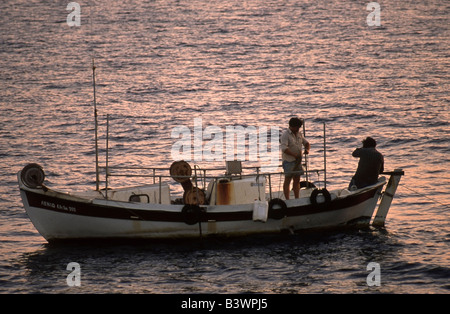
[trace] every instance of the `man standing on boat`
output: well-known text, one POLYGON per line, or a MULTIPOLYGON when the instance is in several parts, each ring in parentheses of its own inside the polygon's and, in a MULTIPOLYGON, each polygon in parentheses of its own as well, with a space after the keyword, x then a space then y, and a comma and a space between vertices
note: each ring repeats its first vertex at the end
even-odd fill
POLYGON ((359 189, 377 183, 379 174, 384 171, 384 158, 382 154, 375 149, 377 143, 372 137, 368 137, 362 141, 363 147, 361 148, 357 148, 352 154, 353 158, 354 157, 360 158, 356 172, 351 181, 349 185, 349 190, 359 189))
POLYGON ((293 189, 295 198, 299 198, 300 184, 300 176, 302 173, 302 146, 305 146, 305 154, 308 154, 310 149, 310 145, 299 130, 303 123, 299 118, 295 117, 290 119, 289 124, 289 128, 283 132, 280 140, 282 153, 282 164, 285 174, 285 178, 283 186, 283 190, 286 200, 289 200, 290 184, 293 178, 293 189))

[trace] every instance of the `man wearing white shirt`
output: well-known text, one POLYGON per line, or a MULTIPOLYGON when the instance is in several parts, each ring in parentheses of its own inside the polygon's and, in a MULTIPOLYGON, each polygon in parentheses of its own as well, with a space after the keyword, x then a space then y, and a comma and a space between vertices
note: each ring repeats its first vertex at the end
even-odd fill
POLYGON ((289 128, 283 132, 280 142, 282 153, 282 164, 285 174, 285 178, 283 186, 283 190, 286 200, 289 200, 290 183, 293 178, 293 189, 295 198, 299 198, 300 184, 300 179, 302 159, 302 146, 305 146, 305 154, 308 154, 310 149, 310 144, 302 135, 299 131, 303 123, 299 118, 295 117, 290 119, 289 124, 289 128))

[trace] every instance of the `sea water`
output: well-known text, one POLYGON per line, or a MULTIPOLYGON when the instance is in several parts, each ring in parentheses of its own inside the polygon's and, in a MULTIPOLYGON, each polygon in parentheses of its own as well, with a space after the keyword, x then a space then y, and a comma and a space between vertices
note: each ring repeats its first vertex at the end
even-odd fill
MULTIPOLYGON (((260 293, 283 294, 314 293, 444 293, 450 292, 449 161, 449 1, 379 1, 379 11, 362 1, 189 0, 169 1, 77 1, 79 10, 63 1, 16 1, 1 1, 0 38, 0 174, 0 293, 260 293), (26 215, 20 198, 16 175, 27 163, 36 162, 43 166, 48 187, 67 191, 95 189, 94 115, 92 73, 92 59, 95 63, 100 165, 105 166, 106 118, 109 114, 109 164, 113 166, 169 167, 173 160, 171 151, 177 139, 171 135, 175 127, 185 126, 194 132, 194 119, 201 119, 203 128, 211 127, 225 132, 228 126, 286 128, 289 119, 293 114, 305 119, 306 137, 312 146, 308 161, 310 169, 322 169, 324 160, 323 135, 324 123, 326 128, 327 189, 346 188, 358 162, 350 155, 366 136, 374 136, 385 159, 385 169, 402 168, 405 172, 388 215, 385 228, 229 239, 186 241, 179 243, 121 243, 50 246, 38 233, 26 215)), ((147 182, 148 178, 111 178, 110 187, 147 182)), ((225 167, 220 159, 194 161, 191 165, 225 167)), ((323 173, 311 174, 310 180, 323 187, 323 173)), ((243 165, 252 163, 247 154, 243 165)), ((200 138, 206 144, 213 138, 200 138)))

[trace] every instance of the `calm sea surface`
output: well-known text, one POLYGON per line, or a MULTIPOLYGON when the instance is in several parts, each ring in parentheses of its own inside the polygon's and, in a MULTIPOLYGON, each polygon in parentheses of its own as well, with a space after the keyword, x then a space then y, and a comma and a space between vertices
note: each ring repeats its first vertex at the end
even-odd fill
MULTIPOLYGON (((449 71, 450 2, 443 0, 413 1, 381 1, 381 26, 369 26, 366 22, 368 1, 306 0, 276 0, 78 1, 81 9, 80 26, 69 27, 66 21, 68 1, 4 0, 0 2, 0 293, 381 293, 450 293, 450 136, 449 71), (61 246, 51 246, 38 234, 25 213, 20 199, 16 175, 27 163, 36 162, 44 166, 48 186, 68 191, 95 188, 92 56, 97 66, 97 104, 99 116, 100 162, 104 165, 106 113, 110 115, 110 165, 168 167, 172 163, 173 127, 183 125, 193 130, 194 118, 202 118, 203 126, 216 126, 222 130, 229 126, 277 126, 283 129, 292 114, 306 119, 306 136, 311 143, 310 168, 322 168, 323 122, 327 129, 327 176, 329 189, 346 187, 358 163, 350 154, 365 136, 373 136, 386 159, 385 169, 403 168, 405 172, 388 216, 386 228, 338 232, 208 240, 177 243, 122 243, 61 246), (70 261, 81 265, 81 287, 69 287, 66 281, 70 261), (380 286, 368 286, 366 266, 372 262, 380 264, 380 286)), ((224 166, 223 162, 196 162, 202 166, 224 166)), ((130 182, 114 179, 110 184, 117 187, 130 182)))

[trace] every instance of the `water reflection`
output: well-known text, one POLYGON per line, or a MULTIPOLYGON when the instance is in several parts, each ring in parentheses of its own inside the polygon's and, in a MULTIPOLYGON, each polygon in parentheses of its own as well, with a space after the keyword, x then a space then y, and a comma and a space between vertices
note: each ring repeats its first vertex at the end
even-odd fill
POLYGON ((223 238, 169 242, 123 242, 75 243, 60 245, 46 245, 37 251, 23 255, 22 260, 27 273, 26 280, 33 290, 47 293, 64 292, 97 292, 130 293, 136 292, 171 293, 205 292, 210 293, 284 293, 315 292, 326 281, 330 284, 327 292, 347 292, 358 291, 365 288, 363 284, 367 276, 366 267, 369 262, 378 261, 381 265, 400 258, 403 245, 395 237, 385 230, 372 228, 364 230, 356 230, 333 233, 326 232, 285 235, 249 237, 244 239, 227 239, 223 238), (70 262, 77 262, 81 265, 82 287, 68 287, 65 279, 70 272, 65 269, 70 262))
MULTIPOLYGON (((0 188, 2 254, 6 260, 1 265, 4 289, 27 291, 68 291, 65 282, 67 255, 85 263, 86 283, 79 291, 115 291, 130 286, 130 291, 274 291, 278 292, 365 291, 365 267, 371 259, 382 259, 382 292, 448 291, 448 206, 448 120, 447 32, 448 16, 442 0, 382 3, 382 27, 371 28, 365 23, 366 7, 354 1, 229 1, 96 1, 94 7, 82 8, 83 15, 81 27, 70 28, 65 24, 66 4, 19 0, 1 2, 2 57, 0 61, 2 90, 0 124, 3 184, 0 188), (178 125, 192 125, 195 117, 223 129, 228 125, 276 125, 283 128, 290 115, 300 115, 307 120, 307 136, 312 145, 310 160, 312 168, 322 168, 322 122, 328 122, 328 177, 332 188, 346 186, 357 165, 350 154, 364 136, 375 136, 386 159, 386 169, 401 167, 406 171, 388 217, 387 234, 380 232, 326 236, 319 241, 307 240, 300 236, 281 241, 254 241, 246 247, 239 242, 204 249, 181 248, 186 255, 175 254, 180 260, 170 259, 171 251, 163 247, 124 250, 123 254, 112 248, 105 255, 103 245, 92 249, 72 248, 68 251, 41 245, 44 241, 36 232, 22 211, 15 175, 27 162, 38 162, 44 166, 52 187, 73 190, 91 189, 94 185, 93 122, 91 57, 96 57, 99 114, 112 116, 111 165, 170 166, 171 130, 178 125), (25 276, 16 256, 23 253, 30 262, 25 276), (257 262, 248 267, 249 253, 256 256, 257 262), (266 246, 280 255, 280 259, 262 249, 266 246), (401 279, 409 272, 414 272, 410 281, 401 279), (269 261, 270 274, 265 271, 265 258, 269 261), (187 280, 177 286, 177 277, 187 280), (50 278, 39 277, 40 271, 50 278)), ((104 119, 100 132, 103 146, 105 130, 104 119)))

